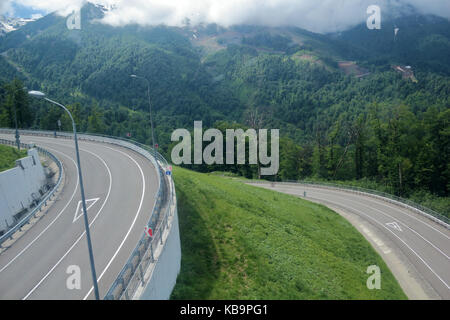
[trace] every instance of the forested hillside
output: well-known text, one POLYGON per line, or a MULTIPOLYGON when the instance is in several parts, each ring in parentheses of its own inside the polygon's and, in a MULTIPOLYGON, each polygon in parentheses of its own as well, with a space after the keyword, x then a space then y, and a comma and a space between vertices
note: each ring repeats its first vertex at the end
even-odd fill
MULTIPOLYGON (((385 29, 374 31, 360 26, 339 34, 320 35, 296 28, 272 28, 248 26, 236 26, 226 29, 215 25, 178 28, 161 26, 155 27, 131 26, 116 28, 94 22, 104 13, 89 3, 82 9, 83 30, 66 30, 65 19, 53 14, 28 24, 0 39, 0 82, 0 127, 13 126, 13 106, 18 107, 20 127, 56 130, 58 118, 62 120, 63 130, 71 130, 69 119, 59 110, 39 101, 27 99, 22 87, 44 91, 51 97, 69 106, 81 131, 126 137, 128 133, 139 142, 151 144, 146 81, 130 78, 133 73, 149 79, 157 140, 163 153, 170 156, 170 134, 177 128, 192 129, 194 120, 202 120, 204 128, 216 127, 222 130, 235 127, 280 128, 280 173, 271 179, 315 179, 357 181, 361 184, 425 202, 442 212, 450 212, 449 196, 450 184, 450 24, 448 20, 427 16, 408 16, 385 22, 385 29), (394 38, 394 25, 400 29, 394 38)), ((246 166, 198 166, 193 169, 204 171, 233 171, 249 177, 258 177, 258 167, 246 166)))

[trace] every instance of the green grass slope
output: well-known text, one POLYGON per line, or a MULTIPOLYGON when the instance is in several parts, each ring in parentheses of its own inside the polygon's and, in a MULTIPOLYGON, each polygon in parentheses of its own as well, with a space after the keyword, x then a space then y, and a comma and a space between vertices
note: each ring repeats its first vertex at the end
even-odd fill
POLYGON ((2 145, 0 145, 0 172, 10 169, 14 167, 15 167, 15 162, 16 160, 27 156, 27 152, 23 150, 19 152, 17 149, 10 147, 2 145))
POLYGON ((386 265, 366 240, 344 219, 328 208, 291 196, 246 185, 230 178, 196 173, 175 167, 174 176, 177 189, 182 251, 181 271, 171 299, 406 299, 405 295, 386 265), (370 290, 365 286, 369 276, 366 271, 369 265, 378 265, 381 269, 381 290, 370 290))

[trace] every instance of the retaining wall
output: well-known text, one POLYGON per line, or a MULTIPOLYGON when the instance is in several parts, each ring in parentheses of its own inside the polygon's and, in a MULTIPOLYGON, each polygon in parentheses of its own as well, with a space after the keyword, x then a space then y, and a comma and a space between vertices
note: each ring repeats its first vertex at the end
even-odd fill
POLYGON ((42 198, 47 181, 44 169, 40 161, 37 149, 29 149, 27 157, 20 159, 16 161, 16 167, 0 173, 0 231, 8 230, 8 226, 13 225, 16 220, 16 215, 26 210, 36 201, 42 198))

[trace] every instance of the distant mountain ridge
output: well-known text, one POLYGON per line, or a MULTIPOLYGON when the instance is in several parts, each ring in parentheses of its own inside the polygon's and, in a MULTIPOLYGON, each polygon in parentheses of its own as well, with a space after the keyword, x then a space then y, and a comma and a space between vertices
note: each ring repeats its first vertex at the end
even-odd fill
MULTIPOLYGON (((7 81, 15 77, 28 81, 30 88, 44 90, 51 94, 64 96, 69 102, 94 99, 102 105, 111 107, 128 106, 132 109, 146 110, 146 100, 139 93, 143 83, 130 81, 129 74, 145 75, 150 81, 154 95, 155 109, 166 114, 172 123, 190 123, 192 118, 205 116, 212 121, 228 116, 239 120, 244 109, 252 105, 271 105, 276 100, 269 100, 262 88, 273 80, 273 86, 270 90, 276 91, 275 81, 287 82, 298 80, 300 85, 311 84, 306 90, 316 90, 345 75, 340 65, 351 66, 357 75, 375 75, 380 72, 393 72, 392 65, 412 66, 414 71, 431 71, 446 75, 450 74, 450 23, 443 18, 412 15, 383 20, 383 30, 368 30, 365 23, 338 34, 318 34, 294 27, 269 27, 242 25, 224 28, 216 24, 180 27, 127 25, 123 27, 113 27, 98 22, 109 8, 88 3, 81 10, 82 30, 68 30, 65 17, 53 13, 34 21, 30 21, 0 39, 0 80, 7 81), (394 24, 401 29, 394 40, 394 24), (262 97, 255 94, 259 90, 262 97), (183 114, 189 114, 189 120, 183 114)), ((298 116, 286 120, 298 123, 298 119, 304 119, 304 113, 312 114, 312 107, 308 105, 310 94, 299 99, 298 116)), ((299 89, 292 87, 292 94, 301 95, 299 89)))
MULTIPOLYGON (((279 128, 282 139, 280 154, 280 176, 292 180, 312 176, 341 180, 368 177, 393 186, 399 194, 426 186, 427 190, 447 195, 450 168, 448 164, 448 124, 450 120, 450 22, 445 19, 417 14, 398 16, 383 21, 381 30, 369 30, 364 23, 339 34, 319 34, 293 27, 272 27, 241 25, 224 28, 214 24, 194 26, 187 23, 182 27, 128 25, 120 28, 97 22, 105 15, 104 8, 88 4, 81 9, 82 30, 68 30, 67 18, 53 13, 25 25, 0 38, 0 108, 3 93, 6 107, 0 113, 0 120, 7 125, 11 110, 8 106, 8 86, 3 84, 18 78, 23 81, 16 86, 42 91, 71 108, 80 131, 132 138, 151 145, 150 122, 146 80, 130 78, 133 73, 149 80, 156 141, 163 153, 170 156, 171 134, 177 128, 192 129, 194 121, 202 119, 204 127, 225 128, 246 127, 279 128), (395 39, 395 25, 400 29, 395 39)), ((57 108, 50 108, 41 101, 32 98, 33 120, 29 127, 51 130, 58 130, 57 121, 61 118, 63 130, 69 130, 71 124, 57 108)))
POLYGON ((31 18, 21 18, 7 17, 0 15, 0 36, 3 36, 10 32, 14 31, 22 27, 27 24, 36 20, 37 19, 31 18))

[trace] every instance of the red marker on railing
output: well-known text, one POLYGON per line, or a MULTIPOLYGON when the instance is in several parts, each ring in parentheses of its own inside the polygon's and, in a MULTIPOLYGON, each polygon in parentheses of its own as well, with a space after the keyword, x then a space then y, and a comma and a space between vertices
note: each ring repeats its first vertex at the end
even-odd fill
POLYGON ((145 232, 149 237, 153 237, 153 232, 152 228, 146 227, 145 228, 145 232))

